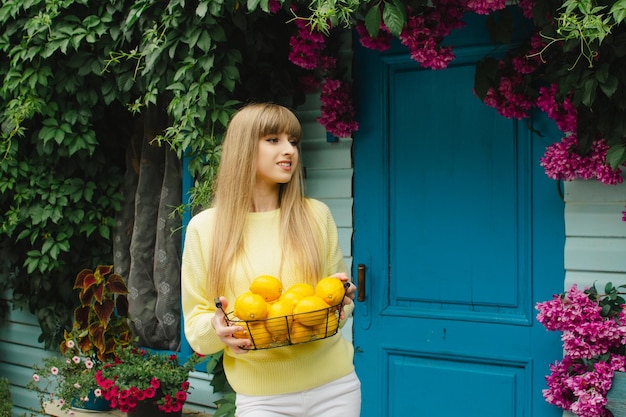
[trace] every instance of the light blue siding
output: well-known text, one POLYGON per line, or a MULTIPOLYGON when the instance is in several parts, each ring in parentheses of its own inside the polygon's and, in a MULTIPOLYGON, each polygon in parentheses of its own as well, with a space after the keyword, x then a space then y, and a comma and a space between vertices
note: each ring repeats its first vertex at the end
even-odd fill
POLYGON ((39 362, 41 358, 54 354, 44 350, 43 345, 37 341, 41 331, 34 317, 30 313, 17 310, 11 310, 7 321, 0 326, 0 375, 8 378, 11 384, 11 394, 14 405, 13 416, 28 414, 32 411, 36 412, 40 409, 39 402, 35 393, 26 389, 26 384, 32 379, 32 365, 39 362))
POLYGON ((568 288, 575 283, 584 288, 595 283, 600 287, 609 281, 616 285, 626 284, 626 238, 626 222, 622 221, 622 213, 625 209, 626 201, 626 184, 612 185, 605 185, 595 181, 578 180, 564 183, 566 242, 564 252, 564 264, 566 271, 564 288, 568 288))

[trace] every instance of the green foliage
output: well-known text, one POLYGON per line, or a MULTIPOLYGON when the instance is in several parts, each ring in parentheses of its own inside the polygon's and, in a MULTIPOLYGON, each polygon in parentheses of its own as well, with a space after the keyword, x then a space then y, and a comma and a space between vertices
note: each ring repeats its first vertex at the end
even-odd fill
POLYGON ((50 348, 60 342, 71 324, 71 314, 77 303, 72 290, 75 273, 86 266, 112 263, 112 236, 116 215, 122 204, 121 186, 125 167, 125 153, 134 134, 141 132, 146 107, 155 107, 167 115, 166 130, 157 133, 156 143, 174 149, 180 157, 188 157, 189 168, 196 181, 191 198, 194 207, 208 203, 220 151, 221 136, 232 114, 243 100, 271 100, 292 95, 301 103, 303 94, 292 91, 287 59, 289 29, 284 23, 293 17, 285 12, 270 16, 267 0, 247 2, 247 8, 237 0, 171 0, 166 3, 154 0, 5 0, 0 7, 0 207, 0 287, 13 291, 13 306, 28 309, 36 315, 43 331, 39 339, 50 348))
POLYGON ((120 275, 112 273, 112 266, 101 265, 94 270, 84 269, 78 273, 73 288, 81 291, 76 294, 80 302, 74 313, 75 318, 71 331, 64 331, 64 338, 59 347, 60 355, 43 358, 42 363, 33 365, 33 380, 29 382, 28 388, 36 392, 42 405, 53 395, 63 400, 62 409, 67 409, 76 404, 83 406, 90 393, 98 387, 95 378, 96 372, 105 361, 113 359, 117 348, 130 345, 132 341, 132 336, 127 319, 128 304, 126 297, 128 292, 126 284, 120 275))
POLYGON ((98 387, 95 378, 95 374, 98 368, 91 360, 81 356, 75 356, 72 351, 67 351, 63 356, 57 355, 43 358, 41 362, 32 366, 33 377, 27 384, 28 389, 35 392, 43 409, 45 402, 50 400, 51 396, 63 400, 61 409, 68 410, 73 406, 83 406, 90 393, 98 387))
POLYGON ((0 417, 12 417, 12 408, 13 404, 10 389, 10 382, 8 378, 2 377, 0 380, 0 417))
POLYGON ((71 322, 71 312, 77 302, 72 291, 73 275, 86 264, 102 263, 111 256, 110 238, 115 214, 121 203, 119 188, 122 176, 120 152, 121 137, 127 134, 123 126, 130 120, 120 103, 107 107, 101 99, 99 78, 104 65, 103 54, 107 47, 103 39, 113 40, 107 29, 107 22, 121 14, 123 5, 88 5, 86 1, 18 1, 8 0, 0 8, 0 75, 3 79, 0 95, 0 154, 3 158, 0 168, 0 252, 3 264, 0 270, 0 283, 13 290, 13 305, 17 308, 27 308, 38 317, 42 330, 40 338, 49 347, 56 345, 71 322))
POLYGON ((168 354, 157 351, 152 351, 130 346, 123 346, 116 349, 115 358, 105 363, 98 372, 96 379, 103 392, 103 396, 114 406, 120 410, 132 413, 137 400, 152 398, 147 393, 151 392, 153 396, 156 388, 164 396, 160 398, 154 397, 157 404, 167 407, 161 410, 167 412, 170 401, 184 403, 190 387, 183 385, 188 382, 189 374, 196 366, 203 362, 208 358, 193 353, 184 363, 180 363, 179 357, 175 354, 168 354), (113 399, 121 399, 130 399, 128 405, 117 400, 115 405, 113 399), (177 394, 181 392, 185 394, 182 398, 177 394), (155 387, 154 382, 158 381, 159 385, 155 387))
POLYGON ((620 315, 626 302, 623 296, 625 294, 624 289, 626 289, 626 285, 614 286, 611 281, 605 284, 605 285, 603 294, 598 292, 595 284, 584 291, 584 293, 588 295, 589 299, 597 303, 601 308, 601 316, 608 318, 618 318, 620 315))
POLYGON ((310 12, 309 21, 312 29, 329 35, 331 28, 342 27, 350 27, 353 22, 353 18, 362 3, 360 0, 312 0, 308 6, 310 12))
POLYGON ((223 369, 223 350, 209 357, 206 368, 208 373, 213 375, 210 384, 212 387, 214 392, 221 394, 222 398, 216 401, 217 410, 213 415, 213 417, 234 417, 236 409, 235 404, 235 392, 229 384, 223 369))
MULTIPOLYGON (((616 168, 626 161, 625 143, 626 133, 626 78, 623 70, 626 66, 626 27, 623 23, 625 1, 597 0, 549 0, 535 3, 532 22, 546 45, 538 52, 528 56, 540 56, 542 63, 541 67, 532 74, 524 75, 524 93, 528 96, 537 97, 539 87, 554 84, 558 85, 557 102, 562 103, 566 97, 571 97, 577 116, 577 132, 578 148, 571 150, 581 155, 589 154, 593 141, 604 137, 610 148, 606 159, 612 168, 616 168)), ((478 64, 475 79, 475 92, 483 100, 488 89, 498 85, 501 75, 498 67, 499 59, 491 56, 484 59, 478 64)), ((491 15, 487 26, 495 43, 508 41, 500 35, 515 25, 515 21, 503 20, 497 25, 490 25, 491 15)), ((523 42, 520 51, 528 50, 528 44, 523 42)), ((521 57, 524 52, 514 51, 511 56, 517 54, 521 57)))
POLYGON ((543 32, 550 38, 559 39, 561 47, 549 43, 544 52, 546 62, 545 79, 550 82, 558 82, 562 97, 573 91, 573 104, 577 107, 579 118, 577 135, 582 154, 589 150, 593 141, 600 137, 604 137, 611 148, 607 159, 613 168, 617 167, 626 161, 626 155, 623 150, 626 133, 626 92, 623 86, 626 81, 623 70, 626 64, 626 27, 622 24, 623 16, 620 11, 626 6, 626 2, 593 2, 586 0, 567 0, 560 10, 564 10, 554 27, 551 22, 543 21, 543 32))

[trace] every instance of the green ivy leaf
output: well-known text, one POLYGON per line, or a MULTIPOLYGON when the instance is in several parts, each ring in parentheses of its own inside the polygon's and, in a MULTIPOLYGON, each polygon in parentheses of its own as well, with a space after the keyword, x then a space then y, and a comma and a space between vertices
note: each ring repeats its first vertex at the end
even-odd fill
POLYGON ((385 2, 383 9, 383 20, 385 24, 391 33, 395 36, 399 36, 406 23, 406 10, 404 6, 399 0, 395 0, 392 2, 385 2))
POLYGON ((474 89, 477 96, 483 101, 489 89, 493 87, 496 83, 499 63, 495 58, 484 58, 477 63, 474 78, 474 89))
POLYGON ((208 10, 208 6, 207 2, 200 2, 197 7, 195 12, 198 17, 203 18, 205 17, 208 10))
POLYGON ((212 44, 212 40, 209 34, 206 30, 203 30, 198 40, 196 45, 199 49, 205 53, 208 53, 211 48, 212 44))
POLYGON ((140 0, 135 2, 130 9, 128 16, 124 25, 129 28, 133 26, 138 20, 146 9, 148 9, 151 5, 151 0, 140 0))
POLYGON ((617 24, 621 23, 626 17, 626 1, 618 1, 613 4, 613 5, 610 10, 610 13, 617 24))
POLYGON ((110 228, 106 225, 100 225, 98 229, 99 229, 99 235, 108 240, 110 239, 110 228))
POLYGON ((618 145, 611 146, 607 152, 607 157, 606 155, 607 162, 611 167, 611 168, 615 169, 621 165, 622 163, 626 161, 626 145, 622 144, 616 144, 618 145))
POLYGON ((584 83, 583 88, 582 103, 588 107, 592 107, 595 99, 595 95, 596 89, 598 85, 598 81, 594 78, 588 78, 584 83))
POLYGON ((55 243, 53 239, 49 237, 43 242, 41 250, 41 253, 44 254, 50 251, 50 250, 54 244, 55 243))
POLYGON ((372 38, 376 38, 378 35, 380 30, 381 18, 380 8, 376 2, 370 9, 365 16, 364 21, 367 31, 372 38))
POLYGON ((609 98, 613 96, 617 90, 619 85, 619 81, 617 77, 614 75, 607 75, 607 77, 605 81, 600 83, 600 87, 603 93, 609 98))
POLYGON ((247 7, 249 11, 254 11, 259 5, 261 1, 262 0, 247 0, 247 7))

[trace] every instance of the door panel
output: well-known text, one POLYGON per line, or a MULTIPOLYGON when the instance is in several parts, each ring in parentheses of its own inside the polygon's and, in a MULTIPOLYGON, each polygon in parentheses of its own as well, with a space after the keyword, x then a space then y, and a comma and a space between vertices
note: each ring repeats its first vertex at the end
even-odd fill
POLYGON ((525 268, 525 250, 528 242, 527 209, 519 204, 524 204, 529 182, 527 176, 519 175, 518 168, 529 156, 529 142, 518 140, 518 129, 513 122, 499 116, 471 94, 458 94, 469 89, 458 85, 461 81, 473 80, 475 67, 472 61, 463 62, 466 57, 459 55, 455 66, 446 71, 423 70, 407 57, 384 63, 391 90, 395 92, 390 101, 389 134, 390 158, 390 250, 393 269, 398 274, 410 273, 421 279, 402 283, 402 288, 392 288, 392 294, 398 294, 398 302, 410 300, 413 307, 441 314, 440 308, 473 313, 516 310, 521 294, 518 282, 518 268, 525 268), (492 285, 484 285, 487 277, 497 278, 498 294, 492 285), (432 303, 444 303, 438 307, 432 303))
MULTIPOLYGON (((479 18, 458 36, 455 51, 457 58, 449 68, 438 72, 421 68, 398 46, 382 55, 356 46, 355 78, 361 126, 354 139, 355 181, 354 277, 359 264, 366 266, 366 299, 356 305, 354 324, 355 362, 363 387, 362 417, 421 415, 457 416, 555 416, 561 413, 543 401, 541 393, 549 365, 561 355, 560 340, 535 322, 534 304, 563 288, 563 206, 553 185, 538 165, 540 155, 551 140, 534 136, 525 123, 503 118, 472 94, 475 62, 492 50, 490 45, 480 46, 485 38, 479 18)), ((557 133, 552 125, 538 121, 545 133, 557 133)))

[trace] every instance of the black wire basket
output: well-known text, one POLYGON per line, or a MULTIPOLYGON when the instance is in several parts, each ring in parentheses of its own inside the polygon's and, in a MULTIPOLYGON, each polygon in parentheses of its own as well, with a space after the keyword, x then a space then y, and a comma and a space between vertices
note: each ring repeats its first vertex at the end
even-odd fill
MULTIPOLYGON (((303 313, 293 314, 259 320, 241 320, 234 316, 233 312, 226 313, 218 299, 215 300, 215 304, 224 314, 227 325, 244 327, 242 332, 233 333, 234 338, 249 339, 252 343, 246 350, 259 350, 306 343, 331 337, 339 331, 339 322, 341 310, 343 306, 343 297, 340 303, 326 308, 303 313)), ((350 284, 346 282, 346 288, 350 284)))

